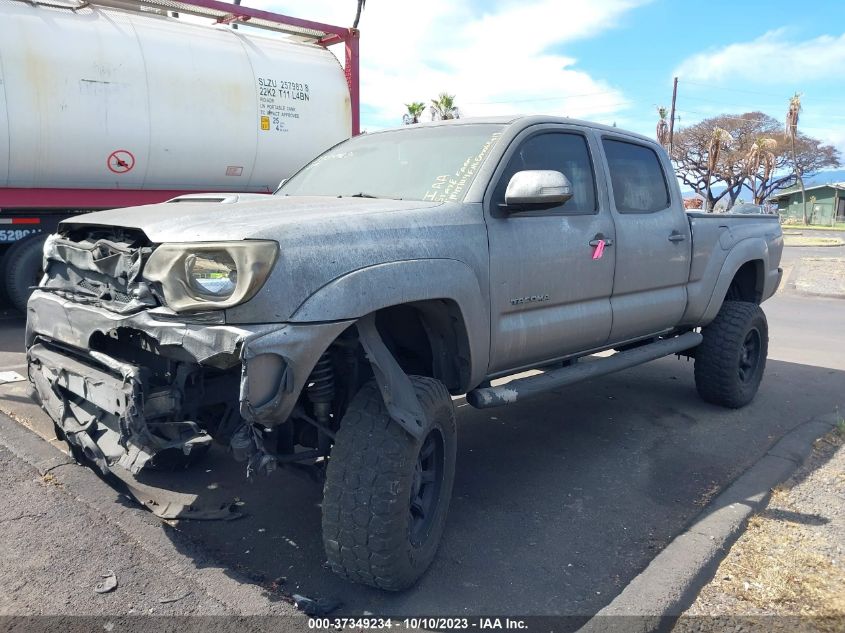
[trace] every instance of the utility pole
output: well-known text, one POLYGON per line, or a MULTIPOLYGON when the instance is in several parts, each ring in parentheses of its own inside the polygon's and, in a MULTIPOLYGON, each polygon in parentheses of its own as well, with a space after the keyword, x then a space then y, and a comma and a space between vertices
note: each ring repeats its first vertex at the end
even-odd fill
POLYGON ((673 143, 673 137, 675 117, 676 99, 677 95, 678 77, 674 77, 672 98, 670 115, 669 134, 669 148, 670 156, 672 151, 673 143))

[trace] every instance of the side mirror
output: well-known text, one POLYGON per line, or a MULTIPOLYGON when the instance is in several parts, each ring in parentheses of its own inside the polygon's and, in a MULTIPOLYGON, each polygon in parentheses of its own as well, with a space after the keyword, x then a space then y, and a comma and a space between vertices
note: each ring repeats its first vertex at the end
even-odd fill
POLYGON ((561 205, 573 197, 572 184, 562 172, 550 170, 524 170, 516 173, 512 176, 508 184, 505 195, 505 206, 509 208, 520 209, 540 208, 561 205))

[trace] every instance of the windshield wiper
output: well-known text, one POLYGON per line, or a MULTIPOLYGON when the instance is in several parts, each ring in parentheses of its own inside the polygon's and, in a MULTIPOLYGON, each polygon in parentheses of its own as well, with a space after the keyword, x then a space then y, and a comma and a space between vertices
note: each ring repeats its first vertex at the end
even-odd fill
POLYGON ((378 196, 363 192, 358 193, 349 195, 348 196, 338 195, 338 198, 347 197, 363 198, 372 199, 380 199, 397 200, 401 201, 404 198, 394 198, 383 196, 378 196))

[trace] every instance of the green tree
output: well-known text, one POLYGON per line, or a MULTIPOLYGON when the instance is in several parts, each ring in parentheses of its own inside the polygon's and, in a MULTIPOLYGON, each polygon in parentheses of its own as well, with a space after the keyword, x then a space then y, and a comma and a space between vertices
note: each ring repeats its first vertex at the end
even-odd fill
POLYGON ((408 104, 405 104, 407 111, 403 116, 403 123, 406 125, 419 123, 421 116, 425 110, 425 106, 424 102, 412 102, 408 104))
POLYGON ((459 111, 455 103, 455 95, 451 95, 445 92, 438 94, 438 98, 431 101, 433 114, 436 118, 442 120, 455 119, 460 118, 459 111))

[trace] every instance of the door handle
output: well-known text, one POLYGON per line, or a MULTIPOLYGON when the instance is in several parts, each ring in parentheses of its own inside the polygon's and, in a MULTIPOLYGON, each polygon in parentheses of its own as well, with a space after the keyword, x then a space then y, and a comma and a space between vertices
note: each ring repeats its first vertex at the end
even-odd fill
POLYGON ((673 232, 667 239, 671 242, 675 242, 675 243, 684 241, 687 238, 682 234, 677 232, 673 232))
POLYGON ((604 242, 605 247, 609 247, 613 245, 613 240, 611 239, 597 236, 587 244, 593 248, 598 247, 601 242, 604 242))

